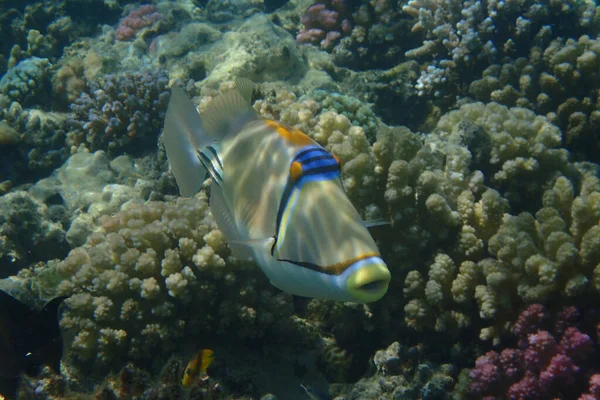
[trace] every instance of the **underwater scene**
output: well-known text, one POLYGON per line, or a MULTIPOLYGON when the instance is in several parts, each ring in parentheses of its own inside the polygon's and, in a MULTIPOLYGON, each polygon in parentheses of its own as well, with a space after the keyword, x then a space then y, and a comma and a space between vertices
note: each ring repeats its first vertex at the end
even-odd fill
POLYGON ((55 0, 0 0, 0 400, 587 400, 600 400, 600 6, 590 0, 55 0))

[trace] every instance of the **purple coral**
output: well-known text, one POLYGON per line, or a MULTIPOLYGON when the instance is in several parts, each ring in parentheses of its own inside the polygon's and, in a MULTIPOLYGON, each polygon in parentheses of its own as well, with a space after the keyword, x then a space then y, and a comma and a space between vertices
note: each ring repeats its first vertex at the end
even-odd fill
POLYGON ((329 0, 316 3, 308 7, 301 21, 304 26, 300 31, 296 38, 298 42, 317 44, 326 49, 331 49, 337 41, 344 35, 348 35, 352 29, 352 25, 349 18, 349 12, 343 0, 329 0))
POLYGON ((588 393, 583 394, 579 399, 580 400, 596 400, 600 399, 600 374, 595 374, 590 377, 589 382, 589 389, 588 393))
POLYGON ((138 31, 145 27, 149 27, 155 24, 158 20, 162 19, 162 15, 157 11, 157 7, 149 4, 139 6, 137 9, 132 10, 120 23, 115 32, 116 40, 124 41, 131 40, 136 35, 138 31))
POLYGON ((105 76, 103 82, 90 82, 90 93, 84 93, 71 104, 72 113, 68 121, 71 128, 70 139, 72 145, 77 146, 84 143, 90 151, 106 150, 113 154, 119 154, 125 152, 138 153, 144 149, 145 145, 154 146, 161 129, 169 98, 168 79, 163 72, 145 71, 116 76, 112 75, 105 76))
MULTIPOLYGON (((597 369, 599 365, 594 365, 593 353, 597 345, 590 336, 580 331, 577 325, 579 313, 574 307, 565 308, 557 316, 554 329, 544 330, 550 324, 551 316, 545 308, 537 303, 527 308, 518 318, 512 330, 518 337, 518 349, 505 349, 499 354, 493 350, 477 359, 475 367, 470 373, 471 380, 470 393, 480 398, 492 399, 503 398, 519 400, 560 398, 576 398, 583 390, 579 388, 586 374, 597 369)), ((590 380, 589 394, 583 394, 579 400, 591 400, 600 389, 600 377, 597 373, 590 380)))

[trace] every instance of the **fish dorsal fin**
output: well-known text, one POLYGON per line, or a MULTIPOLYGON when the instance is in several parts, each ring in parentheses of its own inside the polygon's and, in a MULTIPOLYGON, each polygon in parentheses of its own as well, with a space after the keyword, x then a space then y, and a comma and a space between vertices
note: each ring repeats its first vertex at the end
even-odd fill
POLYGON ((201 117, 204 129, 212 136, 221 138, 233 132, 239 131, 241 127, 251 120, 256 118, 254 111, 241 93, 236 89, 221 94, 216 97, 210 102, 202 113, 201 117))
POLYGON ((235 79, 235 84, 237 89, 242 96, 246 101, 248 105, 252 105, 252 96, 254 91, 257 85, 249 79, 244 77, 235 79))

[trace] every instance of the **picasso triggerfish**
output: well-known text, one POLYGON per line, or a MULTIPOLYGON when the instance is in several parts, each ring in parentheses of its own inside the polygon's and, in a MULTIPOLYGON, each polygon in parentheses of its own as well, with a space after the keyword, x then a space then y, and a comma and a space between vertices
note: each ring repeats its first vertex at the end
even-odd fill
POLYGON ((259 117, 250 105, 254 84, 247 79, 237 79, 235 89, 215 97, 200 116, 182 89, 174 86, 166 116, 163 138, 170 166, 182 196, 191 196, 200 190, 207 173, 212 179, 210 190, 210 209, 236 258, 254 258, 273 285, 286 292, 306 297, 366 303, 378 300, 386 293, 391 275, 369 231, 342 188, 340 161, 305 134, 285 124, 259 117))

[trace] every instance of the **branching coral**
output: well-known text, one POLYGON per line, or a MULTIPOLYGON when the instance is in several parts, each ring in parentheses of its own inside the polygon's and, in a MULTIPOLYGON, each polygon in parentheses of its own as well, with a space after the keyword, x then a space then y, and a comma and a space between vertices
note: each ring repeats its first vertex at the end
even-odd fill
POLYGON ((569 153, 561 147, 562 136, 560 130, 545 118, 535 115, 532 111, 521 108, 508 108, 495 103, 474 103, 462 106, 459 110, 450 112, 440 119, 436 131, 442 137, 465 145, 477 155, 478 150, 486 152, 479 155, 475 167, 481 170, 491 186, 501 191, 506 198, 510 199, 517 208, 528 209, 539 204, 540 195, 558 175, 567 173, 569 168, 568 161, 569 153))
POLYGON ((483 65, 506 56, 521 55, 528 50, 534 40, 542 41, 550 35, 560 35, 565 32, 584 32, 590 28, 595 29, 595 22, 598 17, 593 3, 571 0, 566 2, 552 1, 492 1, 485 3, 469 0, 454 0, 441 2, 433 0, 411 0, 403 7, 403 11, 415 19, 412 31, 423 35, 424 40, 420 46, 405 53, 408 58, 434 58, 430 69, 424 70, 418 82, 421 92, 441 96, 453 96, 461 82, 481 70, 483 65), (557 27, 554 31, 547 30, 550 25, 557 27))
POLYGON ((25 191, 15 191, 0 197, 0 276, 5 277, 32 263, 49 258, 62 257, 67 253, 68 249, 64 229, 60 223, 51 219, 49 208, 44 204, 36 200, 25 191))
MULTIPOLYGON (((419 328, 425 325, 434 326, 439 330, 447 330, 445 315, 449 314, 456 323, 452 327, 464 328, 470 304, 475 301, 478 305, 480 318, 494 320, 494 326, 481 331, 482 338, 491 339, 502 333, 503 320, 500 316, 522 303, 545 301, 556 295, 571 297, 583 295, 598 296, 600 288, 597 284, 600 255, 598 243, 600 237, 598 201, 600 194, 600 182, 595 175, 585 175, 578 197, 569 180, 563 177, 557 179, 553 187, 544 193, 544 206, 533 216, 527 212, 514 216, 506 214, 502 219, 496 211, 487 222, 488 229, 494 225, 498 226, 497 231, 488 240, 484 234, 481 241, 471 234, 480 231, 476 228, 465 234, 465 224, 459 243, 457 260, 466 259, 458 265, 447 255, 439 254, 429 269, 429 280, 425 280, 419 271, 408 273, 405 283, 405 294, 411 299, 405 309, 408 324, 419 328), (485 254, 484 249, 493 257, 481 259, 477 256, 485 254)), ((484 204, 463 209, 475 217, 488 207, 484 204)), ((499 200, 496 193, 496 200, 488 198, 492 205, 499 200)))
POLYGON ((303 27, 298 34, 296 38, 298 42, 305 43, 319 44, 322 48, 331 49, 340 38, 344 35, 348 35, 352 28, 349 18, 349 11, 343 0, 327 0, 310 5, 302 18, 303 27))
POLYGON ((69 145, 76 147, 82 144, 92 151, 99 150, 107 150, 112 154, 118 154, 126 151, 134 153, 139 153, 143 151, 145 145, 153 145, 162 127, 163 119, 169 98, 167 86, 168 81, 166 75, 159 72, 148 71, 132 73, 118 76, 108 75, 102 82, 98 81, 90 83, 90 94, 85 92, 71 105, 72 113, 69 122, 72 130, 69 134, 68 141, 69 145))
POLYGON ((553 122, 563 129, 565 134, 564 141, 567 148, 575 151, 577 156, 590 160, 596 160, 600 144, 593 133, 600 125, 600 114, 597 110, 598 106, 598 85, 600 78, 597 67, 600 62, 600 42, 587 36, 581 36, 578 40, 570 39, 556 39, 546 46, 535 46, 530 50, 527 58, 522 58, 500 65, 493 65, 484 70, 482 78, 471 83, 469 90, 470 95, 481 101, 493 100, 505 105, 516 105, 534 110, 538 114, 546 115, 553 122))
MULTIPOLYGON (((477 359, 475 368, 470 372, 471 379, 470 390, 473 395, 493 399, 507 397, 517 399, 549 399, 558 397, 575 398, 584 392, 586 374, 599 366, 590 355, 598 348, 597 336, 598 320, 593 318, 594 312, 590 310, 588 321, 582 323, 578 310, 573 307, 564 308, 556 317, 556 321, 551 321, 548 311, 541 305, 535 304, 528 307, 519 317, 514 325, 514 332, 519 338, 519 348, 505 348, 501 352, 491 351, 477 359), (591 337, 579 329, 592 331, 591 337), (580 324, 585 327, 578 328, 580 324)), ((597 392, 597 383, 594 378, 590 380, 590 392, 597 392)), ((580 399, 587 399, 584 394, 580 399)))
POLYGON ((185 335, 226 334, 235 326, 235 337, 261 337, 273 324, 284 323, 283 317, 290 313, 289 298, 273 289, 251 264, 229 261, 221 232, 217 230, 209 216, 206 195, 200 194, 194 199, 179 199, 169 202, 152 202, 142 205, 133 202, 114 217, 102 219, 103 231, 90 236, 86 245, 71 251, 66 259, 58 264, 57 273, 64 279, 59 287, 60 293, 72 295, 67 302, 68 307, 61 321, 61 326, 71 337, 68 353, 77 366, 103 371, 107 366, 118 367, 128 360, 139 362, 160 359, 159 354, 165 357, 177 347, 179 339, 185 335), (229 293, 224 298, 220 293, 229 293))

